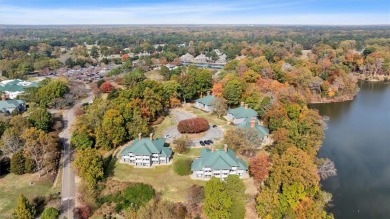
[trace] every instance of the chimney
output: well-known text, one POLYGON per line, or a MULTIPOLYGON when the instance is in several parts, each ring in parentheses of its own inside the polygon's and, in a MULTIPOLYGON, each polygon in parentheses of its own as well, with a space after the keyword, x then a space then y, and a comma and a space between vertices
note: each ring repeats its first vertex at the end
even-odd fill
POLYGON ((1 97, 3 102, 4 101, 8 99, 7 98, 5 94, 4 93, 1 97))
POLYGON ((207 96, 211 95, 210 94, 210 91, 207 91, 207 96))
POLYGON ((212 154, 215 150, 215 148, 213 144, 211 147, 211 152, 212 154))
POLYGON ((244 102, 242 102, 239 104, 243 107, 244 106, 244 102))
POLYGON ((142 136, 142 133, 139 133, 138 135, 138 139, 141 140, 142 136))
POLYGON ((150 140, 153 141, 153 133, 151 133, 150 136, 150 140))
POLYGON ((245 104, 245 109, 248 109, 248 104, 245 104))
POLYGON ((224 151, 227 152, 228 151, 228 147, 227 144, 224 144, 224 151))
POLYGON ((253 128, 254 128, 256 124, 256 120, 253 116, 250 121, 250 127, 253 128))

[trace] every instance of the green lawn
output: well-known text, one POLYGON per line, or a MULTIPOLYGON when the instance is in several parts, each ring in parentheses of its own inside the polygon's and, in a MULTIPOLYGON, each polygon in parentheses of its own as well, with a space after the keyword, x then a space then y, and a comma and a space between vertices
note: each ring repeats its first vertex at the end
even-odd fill
POLYGON ((215 113, 209 113, 196 108, 192 106, 186 106, 186 107, 181 108, 188 112, 192 113, 200 117, 202 117, 208 120, 211 125, 215 125, 214 124, 219 126, 226 131, 233 128, 235 127, 232 125, 228 125, 226 120, 223 117, 219 118, 218 117, 215 113))
MULTIPOLYGON (((153 186, 157 191, 162 193, 163 197, 171 201, 177 202, 181 202, 185 201, 185 196, 188 190, 193 184, 204 185, 205 181, 193 180, 188 176, 180 176, 176 174, 173 170, 172 165, 166 165, 158 166, 151 168, 135 168, 130 165, 117 162, 114 170, 113 179, 121 181, 137 182, 141 182, 149 184, 153 186)), ((174 160, 179 158, 188 157, 192 158, 198 156, 200 153, 200 149, 192 149, 191 151, 183 155, 174 154, 174 160)))
POLYGON ((40 179, 37 175, 31 174, 27 174, 19 176, 14 174, 8 174, 0 178, 0 218, 6 218, 10 216, 20 194, 22 193, 31 200, 38 196, 44 196, 56 192, 61 188, 58 187, 52 189, 52 183, 47 179, 43 177, 40 179), (32 186, 29 182, 33 182, 32 186))

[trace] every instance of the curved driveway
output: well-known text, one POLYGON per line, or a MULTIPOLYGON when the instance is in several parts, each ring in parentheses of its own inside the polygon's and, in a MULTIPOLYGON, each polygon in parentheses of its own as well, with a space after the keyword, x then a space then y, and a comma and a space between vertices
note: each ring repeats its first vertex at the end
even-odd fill
MULTIPOLYGON (((177 130, 177 123, 182 120, 188 119, 196 117, 194 114, 182 110, 176 109, 172 109, 170 114, 174 119, 176 123, 176 125, 172 126, 168 128, 163 132, 164 136, 169 135, 173 136, 172 137, 165 140, 169 143, 170 143, 175 139, 181 136, 181 133, 177 130)), ((223 132, 221 128, 219 127, 213 128, 212 125, 214 124, 210 124, 210 128, 206 132, 204 136, 196 139, 192 139, 192 146, 200 146, 199 141, 210 140, 217 141, 215 140, 220 140, 223 136, 223 132)))

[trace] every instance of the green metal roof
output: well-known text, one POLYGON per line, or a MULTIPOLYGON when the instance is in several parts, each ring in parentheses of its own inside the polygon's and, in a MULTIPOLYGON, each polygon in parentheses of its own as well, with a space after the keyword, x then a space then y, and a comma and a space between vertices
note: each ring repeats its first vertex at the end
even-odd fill
POLYGON ((215 97, 212 95, 209 95, 205 96, 196 100, 196 102, 203 103, 201 104, 207 105, 211 105, 211 104, 213 101, 215 97))
POLYGON ((11 108, 16 108, 20 105, 26 102, 22 100, 11 99, 7 99, 9 100, 4 100, 0 101, 0 108, 4 109, 11 108))
POLYGON ((209 149, 203 149, 201 152, 201 157, 197 159, 194 160, 191 166, 191 170, 193 171, 202 170, 204 166, 205 167, 208 167, 214 170, 218 170, 229 169, 234 166, 238 169, 245 170, 249 169, 248 168, 245 162, 241 159, 236 157, 236 156, 233 151, 234 150, 228 149, 226 153, 223 149, 218 149, 213 152, 209 149))
POLYGON ((126 147, 122 150, 121 155, 128 155, 130 152, 135 154, 136 155, 145 155, 149 156, 153 154, 160 154, 164 156, 170 157, 172 154, 172 149, 168 147, 164 147, 164 139, 160 138, 158 138, 152 141, 150 138, 142 138, 141 140, 137 139, 132 142, 132 144, 126 147))
POLYGON ((34 87, 38 87, 38 83, 37 82, 33 82, 25 81, 18 79, 14 79, 16 80, 9 80, 1 81, 0 84, 0 91, 17 92, 25 91, 24 90, 25 88, 34 87))
POLYGON ((258 115, 258 113, 254 110, 250 108, 246 108, 241 106, 240 107, 228 110, 228 113, 231 114, 236 118, 248 118, 257 117, 258 115))
MULTIPOLYGON (((261 139, 269 134, 269 130, 266 128, 258 124, 258 119, 256 119, 256 122, 254 127, 252 128, 255 130, 258 132, 258 135, 261 139)), ((249 129, 253 127, 251 127, 250 122, 250 118, 249 118, 244 122, 242 123, 237 125, 237 127, 245 129, 249 129)))

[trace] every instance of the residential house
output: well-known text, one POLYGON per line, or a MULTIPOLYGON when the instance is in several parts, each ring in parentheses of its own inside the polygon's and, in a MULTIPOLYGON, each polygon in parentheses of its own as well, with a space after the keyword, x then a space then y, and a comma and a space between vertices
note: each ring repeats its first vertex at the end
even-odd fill
POLYGON ((233 150, 229 149, 225 143, 224 149, 215 149, 212 145, 211 149, 202 149, 200 157, 193 160, 191 167, 192 173, 192 177, 195 179, 209 179, 214 176, 215 177, 223 179, 230 175, 237 175, 241 178, 245 178, 248 177, 248 167, 246 163, 241 159, 236 156, 233 150))
POLYGON ((0 112, 4 113, 8 115, 15 111, 15 110, 18 112, 24 112, 26 109, 26 105, 25 101, 21 100, 13 99, 8 99, 7 100, 6 95, 2 95, 2 99, 0 102, 0 112))
POLYGON ((246 121, 247 121, 253 117, 257 117, 258 115, 258 113, 254 110, 248 107, 248 104, 244 104, 244 102, 242 102, 240 107, 232 109, 229 109, 226 116, 227 120, 232 122, 236 125, 240 124, 246 121))
POLYGON ((269 130, 260 124, 260 121, 256 118, 258 117, 253 117, 249 119, 248 119, 242 123, 241 123, 237 125, 240 129, 241 128, 248 130, 251 129, 256 131, 258 135, 263 141, 263 145, 270 143, 269 134, 269 130))
POLYGON ((212 106, 211 105, 215 98, 213 95, 208 94, 208 95, 203 97, 196 100, 194 106, 199 109, 203 110, 207 112, 212 112, 213 110, 212 106))
POLYGON ((153 165, 170 164, 172 157, 172 149, 164 146, 165 144, 165 139, 161 138, 153 139, 153 134, 150 135, 150 138, 142 138, 141 132, 138 139, 134 140, 132 144, 124 148, 121 153, 121 162, 126 163, 139 167, 152 167, 153 165))

